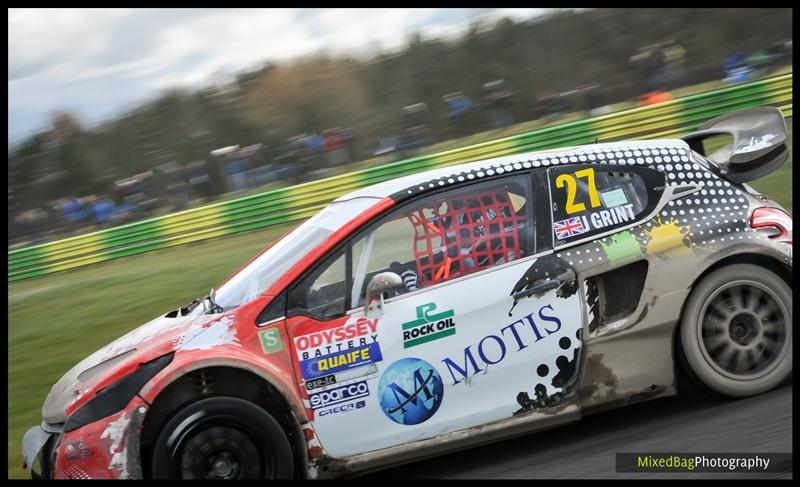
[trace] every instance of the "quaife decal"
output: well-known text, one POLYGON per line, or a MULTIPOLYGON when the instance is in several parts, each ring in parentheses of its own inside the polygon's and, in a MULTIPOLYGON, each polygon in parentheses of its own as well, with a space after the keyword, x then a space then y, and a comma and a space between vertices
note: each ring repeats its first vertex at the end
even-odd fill
POLYGON ((279 328, 272 328, 259 332, 259 337, 262 348, 265 354, 269 354, 284 350, 279 328))
POLYGON ((377 327, 378 319, 367 319, 362 316, 354 320, 337 327, 296 337, 294 343, 303 376, 306 381, 318 378, 365 365, 373 364, 382 360, 381 350, 378 342, 377 327))
POLYGON ((309 401, 312 409, 314 410, 362 398, 369 396, 369 389, 366 381, 362 381, 355 383, 347 384, 320 392, 309 394, 309 401))
POLYGON ((364 400, 351 403, 341 405, 319 411, 318 414, 319 417, 323 417, 328 415, 333 414, 344 412, 348 412, 364 408, 366 404, 364 400))
POLYGON ((581 234, 635 221, 635 215, 633 211, 633 204, 628 203, 608 209, 604 209, 588 213, 580 216, 568 218, 554 222, 554 229, 557 239, 562 240, 581 234))
POLYGON ((437 304, 429 303, 416 307, 417 319, 402 324, 403 338, 403 346, 407 349, 428 342, 456 334, 456 325, 454 319, 454 310, 450 310, 434 313, 437 304))
POLYGON ((419 424, 431 418, 439 408, 442 402, 444 389, 441 377, 437 371, 430 363, 418 358, 404 358, 393 363, 382 373, 378 386, 380 406, 387 417, 398 424, 407 425, 414 425, 419 424))
POLYGON ((382 360, 381 351, 378 343, 372 343, 370 344, 330 354, 301 361, 301 368, 304 378, 307 380, 365 365, 377 362, 382 360))
POLYGON ((546 305, 539 308, 538 312, 529 314, 500 329, 498 334, 490 334, 482 338, 475 345, 470 345, 463 349, 463 355, 457 359, 445 358, 441 361, 447 368, 454 385, 484 370, 486 366, 500 363, 513 351, 519 352, 559 331, 562 326, 562 320, 554 314, 552 305, 546 305))

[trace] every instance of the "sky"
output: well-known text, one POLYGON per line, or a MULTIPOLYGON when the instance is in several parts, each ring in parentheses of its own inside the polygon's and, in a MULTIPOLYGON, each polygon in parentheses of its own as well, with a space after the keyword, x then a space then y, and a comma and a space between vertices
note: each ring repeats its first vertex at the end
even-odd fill
POLYGON ((401 48, 414 31, 429 37, 446 37, 462 34, 473 20, 480 18, 488 20, 505 16, 520 20, 543 14, 546 9, 448 9, 415 9, 9 9, 8 78, 9 99, 8 126, 9 145, 46 128, 52 112, 66 110, 76 114, 84 125, 91 126, 131 109, 171 87, 199 88, 226 79, 226 75, 258 66, 264 61, 279 62, 322 51, 360 56, 401 48))

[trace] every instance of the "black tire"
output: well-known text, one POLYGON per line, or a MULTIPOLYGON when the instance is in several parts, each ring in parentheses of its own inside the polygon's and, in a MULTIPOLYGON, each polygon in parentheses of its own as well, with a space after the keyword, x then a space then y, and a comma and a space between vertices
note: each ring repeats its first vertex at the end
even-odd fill
POLYGON ((749 264, 736 264, 717 269, 704 278, 693 290, 685 306, 680 326, 677 353, 693 379, 706 388, 728 397, 747 397, 765 392, 779 385, 792 373, 792 291, 783 279, 766 268, 749 264))
POLYGON ((189 404, 171 417, 163 427, 153 447, 152 462, 152 477, 158 479, 189 478, 242 478, 277 479, 292 478, 293 460, 290 444, 279 423, 267 412, 253 403, 233 397, 213 397, 189 404))

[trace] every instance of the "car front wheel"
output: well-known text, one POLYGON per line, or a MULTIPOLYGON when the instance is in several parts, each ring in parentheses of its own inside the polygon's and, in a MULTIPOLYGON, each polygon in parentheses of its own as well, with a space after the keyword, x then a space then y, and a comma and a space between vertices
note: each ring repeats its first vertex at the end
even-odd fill
POLYGON ((782 278, 766 268, 748 264, 735 264, 715 270, 707 276, 695 287, 686 304, 680 327, 680 341, 682 357, 695 379, 714 391, 731 397, 745 397, 771 390, 790 375, 792 367, 792 291, 782 278))
POLYGON ((152 461, 152 478, 215 479, 270 479, 291 478, 293 469, 292 454, 287 437, 278 422, 267 412, 253 403, 233 397, 213 397, 192 403, 179 411, 164 425, 154 446, 152 461))

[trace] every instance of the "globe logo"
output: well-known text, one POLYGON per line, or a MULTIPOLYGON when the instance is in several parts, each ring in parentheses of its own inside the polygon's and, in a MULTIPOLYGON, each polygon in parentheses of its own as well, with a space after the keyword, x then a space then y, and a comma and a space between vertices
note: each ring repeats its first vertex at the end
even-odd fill
POLYGON ((433 416, 441 404, 443 397, 443 383, 439 374, 433 366, 427 362, 418 358, 405 358, 391 364, 383 373, 378 383, 379 401, 383 412, 394 422, 405 425, 414 425, 422 423, 433 416))

